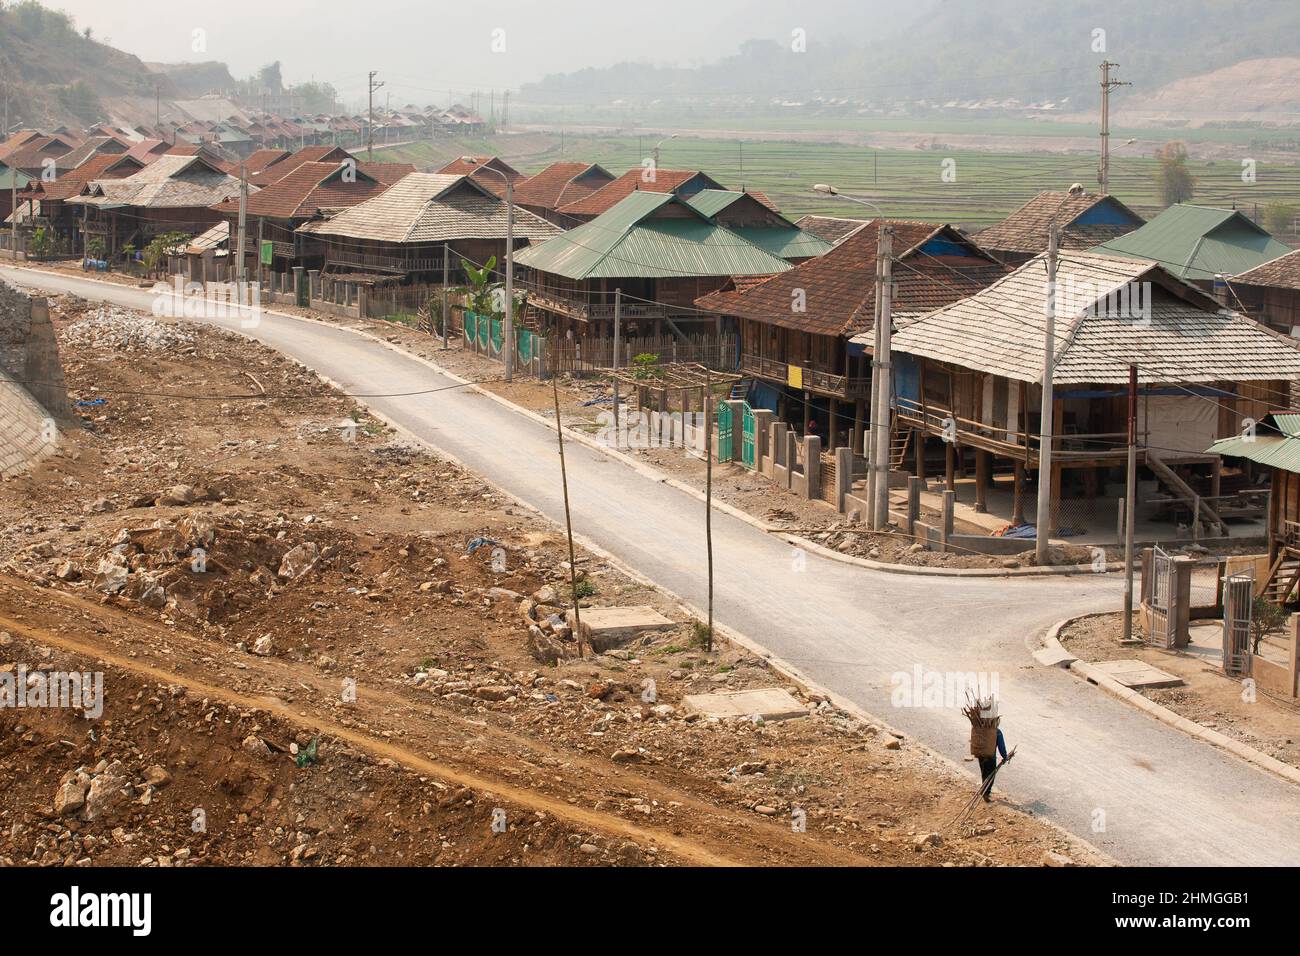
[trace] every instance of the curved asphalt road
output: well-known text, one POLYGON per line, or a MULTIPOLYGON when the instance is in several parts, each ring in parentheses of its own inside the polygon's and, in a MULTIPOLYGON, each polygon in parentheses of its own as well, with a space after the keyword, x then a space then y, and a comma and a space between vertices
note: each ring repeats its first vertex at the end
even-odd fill
MULTIPOLYGON (((810 554, 800 563, 790 545, 715 510, 716 618, 800 668, 805 674, 957 761, 966 757, 968 726, 956 708, 893 706, 891 674, 915 670, 997 673, 1007 742, 1020 748, 1017 759, 998 781, 1014 798, 1126 863, 1166 865, 1295 865, 1300 863, 1300 794, 1292 785, 1144 715, 1060 669, 1036 665, 1025 647, 1025 635, 1071 614, 1117 607, 1121 587, 1116 575, 1014 580, 909 576, 869 571, 810 554)), ((706 602, 703 506, 696 498, 644 476, 599 452, 571 442, 566 447, 575 530, 659 584, 700 607, 706 602)), ((558 521, 564 520, 554 431, 470 390, 454 389, 427 395, 364 400, 374 409, 558 521)), ((329 325, 266 313, 250 334, 328 377, 352 393, 395 393, 451 385, 450 380, 379 343, 329 325)), ((0 268, 7 281, 148 310, 154 297, 139 289, 38 272, 0 268)), ((214 324, 236 329, 238 320, 211 319, 214 324)))

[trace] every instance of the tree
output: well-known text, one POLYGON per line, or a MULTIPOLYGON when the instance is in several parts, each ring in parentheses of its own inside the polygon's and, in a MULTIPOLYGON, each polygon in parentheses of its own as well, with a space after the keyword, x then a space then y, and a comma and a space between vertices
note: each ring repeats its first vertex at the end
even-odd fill
POLYGON ((1266 206, 1264 212, 1265 227, 1270 232, 1276 234, 1285 234, 1294 232, 1296 218, 1300 211, 1296 206, 1280 202, 1273 202, 1266 206))
POLYGON ((1159 168, 1157 178, 1158 186, 1163 203, 1168 206, 1193 199, 1195 180, 1186 166, 1188 156, 1185 144, 1179 141, 1166 143, 1157 153, 1159 168))

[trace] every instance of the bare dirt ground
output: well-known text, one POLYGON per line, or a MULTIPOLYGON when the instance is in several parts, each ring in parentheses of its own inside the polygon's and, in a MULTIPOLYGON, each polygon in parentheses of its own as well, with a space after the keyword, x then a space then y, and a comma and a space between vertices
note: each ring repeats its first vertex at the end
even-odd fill
POLYGON ((857 719, 785 680, 762 660, 724 643, 705 651, 695 623, 673 600, 587 553, 578 558, 587 605, 651 605, 676 623, 600 655, 578 658, 571 634, 547 620, 547 603, 562 612, 568 574, 563 533, 462 469, 403 441, 299 365, 237 336, 183 323, 144 323, 124 348, 121 315, 88 325, 85 302, 53 300, 70 391, 86 423, 34 472, 0 484, 0 671, 102 671, 105 713, 94 721, 69 708, 0 708, 0 863, 32 864, 855 865, 1038 865, 1046 861, 1103 862, 1091 850, 1005 802, 982 808, 963 826, 950 826, 974 788, 971 780, 882 725, 857 719), (809 716, 779 723, 709 719, 685 712, 687 692, 788 686, 809 716), (531 634, 520 612, 541 601, 544 635, 531 634), (791 827, 795 809, 807 812, 806 833, 791 827))
MULTIPOLYGON (((1140 660, 1183 679, 1183 685, 1167 688, 1150 688, 1139 690, 1144 696, 1186 718, 1222 733, 1293 766, 1300 767, 1300 707, 1257 690, 1254 695, 1247 693, 1240 680, 1227 676, 1220 667, 1192 654, 1145 645, 1130 647, 1120 646, 1122 615, 1109 614, 1081 619, 1063 629, 1060 636, 1063 646, 1084 661, 1140 660)), ((1135 614, 1134 635, 1142 634, 1135 614)))

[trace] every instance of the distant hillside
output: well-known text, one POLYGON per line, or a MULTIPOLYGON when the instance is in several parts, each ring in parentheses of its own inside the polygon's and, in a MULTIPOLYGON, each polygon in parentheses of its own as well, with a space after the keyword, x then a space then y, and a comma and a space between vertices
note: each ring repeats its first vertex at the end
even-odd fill
POLYGON ((1279 57, 1264 59, 1251 59, 1231 66, 1175 81, 1145 95, 1136 93, 1125 102, 1125 119, 1161 120, 1186 119, 1192 126, 1225 119, 1247 119, 1265 121, 1300 122, 1300 57, 1279 57))
MULTIPOLYGON (((607 103, 615 99, 651 102, 677 97, 705 100, 729 97, 765 101, 841 100, 860 105, 889 105, 1014 98, 1024 104, 1051 101, 1068 110, 1080 99, 1092 105, 1097 99, 1098 64, 1104 57, 1121 63, 1120 78, 1133 82, 1136 89, 1115 94, 1117 98, 1255 58, 1300 56, 1300 4, 1293 0, 1039 0, 922 0, 906 5, 859 0, 834 0, 809 6, 831 28, 807 29, 807 52, 792 50, 789 35, 742 43, 740 52, 708 65, 691 68, 632 63, 551 76, 522 89, 521 103, 607 103), (1094 30, 1104 30, 1105 51, 1094 50, 1094 30)), ((735 33, 750 37, 741 23, 735 33)))
POLYGON ((179 96, 189 98, 202 96, 212 92, 232 90, 236 85, 236 81, 231 75, 225 63, 218 61, 210 61, 199 63, 146 63, 149 70, 166 76, 179 96))
MULTIPOLYGON (((153 96, 156 77, 138 58, 96 41, 86 32, 78 32, 69 16, 28 1, 15 4, 0 4, 0 73, 10 88, 10 122, 27 126, 82 125, 105 119, 102 98, 116 96, 153 96)), ((165 97, 174 93, 165 76, 161 80, 161 93, 165 97)))

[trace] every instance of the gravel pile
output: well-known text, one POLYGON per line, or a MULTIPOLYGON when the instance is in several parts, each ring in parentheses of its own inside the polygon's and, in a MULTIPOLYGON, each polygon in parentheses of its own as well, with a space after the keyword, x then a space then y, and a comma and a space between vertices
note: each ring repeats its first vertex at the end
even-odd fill
POLYGON ((125 351, 170 351, 195 344, 195 335, 191 331, 175 325, 162 323, 150 317, 126 310, 109 308, 71 324, 63 334, 63 342, 74 346, 125 351))

